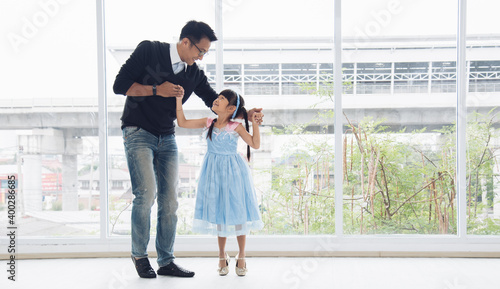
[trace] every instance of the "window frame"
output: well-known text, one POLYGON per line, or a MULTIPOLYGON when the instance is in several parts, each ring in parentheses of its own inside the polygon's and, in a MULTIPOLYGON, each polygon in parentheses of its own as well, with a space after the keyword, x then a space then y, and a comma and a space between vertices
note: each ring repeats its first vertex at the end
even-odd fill
MULTIPOLYGON (((252 255, 262 255, 297 256, 447 256, 461 256, 500 257, 500 236, 482 236, 468 235, 466 225, 467 221, 465 192, 466 176, 465 158, 466 154, 466 119, 467 75, 465 49, 466 0, 458 0, 457 50, 457 136, 458 208, 458 234, 441 236, 431 235, 375 235, 347 236, 343 234, 342 197, 342 168, 342 159, 335 159, 336 215, 336 235, 296 236, 250 236, 247 251, 252 255)), ((100 236, 90 238, 21 238, 17 240, 21 249, 19 253, 26 256, 63 254, 67 256, 87 256, 91 253, 101 256, 119 256, 128 255, 130 250, 130 237, 109 237, 109 213, 107 209, 100 211, 100 236)), ((104 0, 97 0, 96 5, 98 70, 99 140, 100 167, 105 169, 100 169, 100 208, 108 208, 108 176, 107 149, 108 119, 106 85, 106 70, 104 0)), ((342 52, 341 33, 341 0, 335 0, 334 23, 334 50, 336 63, 333 67, 336 85, 335 94, 335 128, 341 131, 342 125, 341 115, 342 107, 341 99, 342 95, 342 65, 341 56, 342 52)), ((213 245, 213 237, 201 236, 181 236, 176 236, 176 251, 177 255, 202 256, 210 254, 218 250, 213 245)), ((342 135, 335 135, 336 154, 341 155, 342 143, 342 135)), ((222 0, 218 0, 214 11, 216 18, 221 16, 222 0)), ((3 235, 0 239, 1 246, 5 247, 8 241, 3 235)), ((230 249, 236 248, 236 244, 230 241, 228 245, 230 249)), ((154 242, 150 242, 149 250, 154 252, 154 242)), ((223 80, 220 76, 215 80, 219 86, 223 80)), ((218 41, 224 42, 222 35, 218 41)), ((0 254, 3 258, 5 254, 0 254)))

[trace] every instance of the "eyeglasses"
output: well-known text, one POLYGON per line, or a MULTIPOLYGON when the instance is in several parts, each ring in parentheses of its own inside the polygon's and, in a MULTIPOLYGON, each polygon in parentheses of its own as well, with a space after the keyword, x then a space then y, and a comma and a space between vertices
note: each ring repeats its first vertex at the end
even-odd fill
POLYGON ((198 49, 199 53, 198 56, 201 57, 208 54, 208 51, 204 51, 199 48, 194 42, 192 39, 188 38, 194 46, 198 49))

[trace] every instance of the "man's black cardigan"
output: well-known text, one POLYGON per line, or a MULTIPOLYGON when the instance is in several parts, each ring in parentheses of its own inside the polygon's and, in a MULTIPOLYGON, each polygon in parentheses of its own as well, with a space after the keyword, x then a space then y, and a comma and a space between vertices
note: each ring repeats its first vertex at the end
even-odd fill
MULTIPOLYGON (((134 82, 145 85, 161 84, 166 81, 180 85, 184 88, 184 93, 183 103, 188 99, 193 92, 203 100, 207 107, 211 107, 213 102, 217 98, 217 94, 211 87, 203 71, 199 69, 195 63, 176 75, 173 72, 170 56, 170 44, 157 41, 142 41, 133 52, 130 57, 121 68, 115 80, 113 89, 116 94, 121 94, 125 95, 134 82)), ((127 96, 122 116, 122 128, 128 126, 137 126, 155 135, 168 134, 172 134, 176 131, 173 122, 176 118, 176 101, 175 97, 151 96, 140 97, 132 96, 127 96)))

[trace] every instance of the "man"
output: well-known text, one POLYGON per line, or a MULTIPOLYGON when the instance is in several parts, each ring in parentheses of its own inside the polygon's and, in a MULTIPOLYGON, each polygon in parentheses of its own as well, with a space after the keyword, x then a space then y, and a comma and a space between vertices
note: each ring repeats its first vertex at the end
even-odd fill
POLYGON ((182 268, 174 263, 173 247, 176 231, 177 218, 176 213, 177 207, 178 155, 174 132, 175 132, 174 121, 176 117, 176 96, 183 96, 183 104, 193 92, 203 100, 207 107, 211 107, 218 95, 210 86, 203 71, 199 69, 195 62, 202 59, 209 49, 212 42, 217 40, 213 30, 204 22, 190 21, 182 28, 178 44, 170 44, 157 41, 144 41, 140 43, 120 70, 116 77, 113 89, 116 94, 122 94, 127 96, 121 119, 125 150, 130 174, 134 197, 131 220, 132 258, 139 276, 143 278, 155 278, 156 274, 149 262, 147 251, 150 235, 150 224, 151 208, 156 197, 158 204, 158 214, 156 244, 159 265, 158 274, 182 277, 192 277, 195 273, 182 268))

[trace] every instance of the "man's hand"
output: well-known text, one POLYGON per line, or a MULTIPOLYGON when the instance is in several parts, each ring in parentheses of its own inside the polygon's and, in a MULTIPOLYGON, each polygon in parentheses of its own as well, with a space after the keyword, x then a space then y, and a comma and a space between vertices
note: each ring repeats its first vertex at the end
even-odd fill
POLYGON ((263 114, 259 112, 255 112, 252 114, 252 118, 251 116, 250 121, 254 124, 260 125, 261 122, 262 124, 262 120, 263 114))
POLYGON ((262 108, 254 108, 248 111, 248 116, 249 120, 253 120, 253 115, 256 114, 257 114, 255 120, 258 125, 262 124, 264 115, 262 112, 262 108))
POLYGON ((157 89, 157 95, 159 95, 163 97, 183 97, 184 95, 184 90, 182 86, 178 85, 176 85, 167 81, 165 81, 165 82, 158 86, 157 89))

